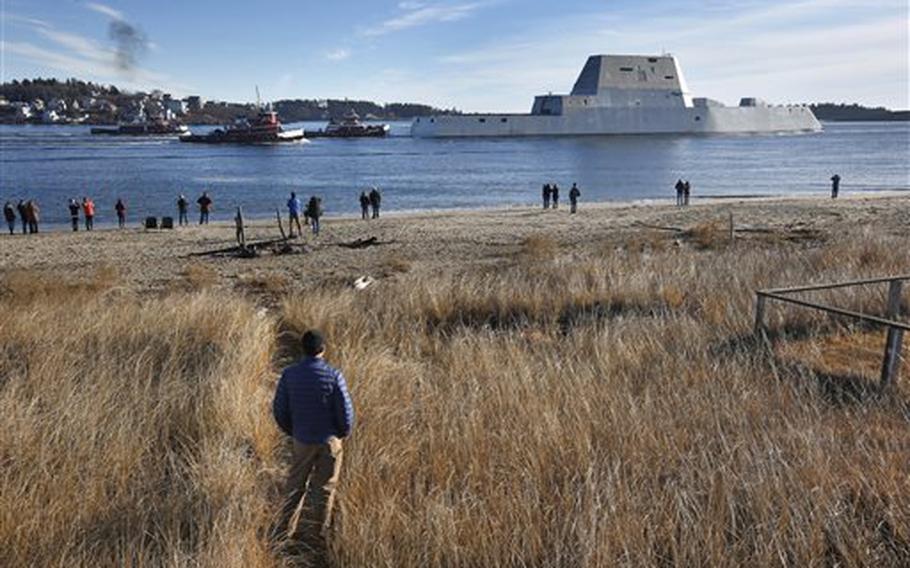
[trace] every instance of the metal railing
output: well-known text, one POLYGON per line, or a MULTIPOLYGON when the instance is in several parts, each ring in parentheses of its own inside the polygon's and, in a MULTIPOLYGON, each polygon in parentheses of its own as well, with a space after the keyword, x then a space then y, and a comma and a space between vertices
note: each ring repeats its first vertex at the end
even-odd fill
POLYGON ((887 327, 887 334, 881 373, 881 388, 886 389, 896 383, 901 363, 901 350, 904 331, 910 331, 910 324, 897 320, 900 315, 902 286, 904 281, 910 281, 910 275, 905 275, 828 284, 761 290, 756 290, 755 334, 761 334, 766 331, 765 320, 765 305, 768 300, 774 300, 849 318, 875 325, 887 327), (797 293, 880 284, 889 283, 885 317, 882 317, 805 300, 788 296, 797 293))

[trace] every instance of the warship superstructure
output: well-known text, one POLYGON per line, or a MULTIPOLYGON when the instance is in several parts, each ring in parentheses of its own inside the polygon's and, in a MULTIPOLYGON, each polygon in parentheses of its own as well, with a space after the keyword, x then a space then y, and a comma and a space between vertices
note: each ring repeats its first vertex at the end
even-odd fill
POLYGON ((801 105, 770 105, 755 97, 741 98, 739 106, 729 107, 713 99, 694 97, 690 93, 678 62, 673 55, 595 55, 588 58, 570 94, 536 96, 530 114, 490 114, 440 115, 416 118, 412 124, 412 135, 420 137, 542 136, 684 133, 688 134, 735 133, 813 132, 821 130, 821 125, 808 107, 801 105))

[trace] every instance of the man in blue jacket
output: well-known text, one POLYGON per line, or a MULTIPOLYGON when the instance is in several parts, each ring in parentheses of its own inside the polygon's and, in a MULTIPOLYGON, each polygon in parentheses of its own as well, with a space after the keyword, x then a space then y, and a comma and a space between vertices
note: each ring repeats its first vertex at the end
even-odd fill
POLYGON ((302 230, 300 220, 301 203, 295 192, 291 192, 290 197, 287 203, 287 206, 289 214, 289 236, 294 237, 294 226, 296 223, 297 231, 297 235, 302 237, 302 230))
POLYGON ((310 330, 304 334, 302 341, 305 358, 284 370, 278 383, 273 404, 273 413, 278 426, 293 439, 293 455, 286 488, 286 498, 279 527, 292 539, 302 536, 305 543, 317 550, 325 550, 334 497, 342 459, 342 439, 350 434, 354 419, 353 407, 343 375, 324 360, 325 342, 320 331, 310 330))

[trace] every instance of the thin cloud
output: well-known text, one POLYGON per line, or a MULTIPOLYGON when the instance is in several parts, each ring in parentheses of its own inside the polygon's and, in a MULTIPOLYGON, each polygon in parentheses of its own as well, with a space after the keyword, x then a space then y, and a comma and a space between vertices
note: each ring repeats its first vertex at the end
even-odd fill
POLYGON ((351 54, 350 50, 343 48, 338 48, 325 53, 325 58, 330 61, 340 61, 345 60, 349 58, 351 54))
POLYGON ((384 21, 363 31, 361 35, 370 36, 380 36, 430 24, 456 21, 467 18, 484 5, 480 2, 445 4, 427 4, 420 2, 406 1, 399 3, 399 7, 404 13, 384 21))
POLYGON ((89 2, 85 4, 88 9, 107 16, 116 20, 125 20, 123 13, 107 5, 94 2, 89 2))
POLYGON ((33 27, 52 27, 51 24, 46 21, 40 19, 12 14, 6 13, 3 18, 8 22, 23 24, 33 27))

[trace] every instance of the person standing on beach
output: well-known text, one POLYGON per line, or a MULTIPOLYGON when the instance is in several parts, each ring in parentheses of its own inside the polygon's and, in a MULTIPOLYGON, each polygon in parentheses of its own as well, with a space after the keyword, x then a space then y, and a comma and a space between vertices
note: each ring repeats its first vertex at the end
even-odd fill
POLYGON ((71 222, 72 232, 78 232, 79 222, 79 218, 80 206, 78 202, 75 198, 71 198, 69 202, 68 206, 71 222))
POLYGON ((688 206, 689 204, 691 187, 690 183, 687 179, 683 184, 683 202, 684 206, 688 206))
POLYGON ((13 205, 10 201, 6 201, 3 209, 4 215, 5 220, 8 226, 10 235, 13 235, 15 232, 16 218, 16 213, 15 209, 13 205))
POLYGON ((551 187, 549 183, 543 185, 542 192, 543 205, 543 209, 549 209, 550 205, 551 193, 551 187))
POLYGON ((121 198, 118 198, 115 206, 115 210, 118 220, 118 228, 122 229, 125 225, 126 221, 126 207, 121 198))
POLYGON ((273 416, 280 429, 293 439, 292 459, 285 488, 284 499, 277 527, 281 535, 292 541, 301 540, 319 555, 326 554, 335 492, 341 468, 343 449, 342 440, 350 435, 354 422, 354 410, 344 375, 325 361, 325 340, 318 330, 310 330, 303 334, 302 343, 304 357, 296 363, 284 369, 278 382, 273 401, 273 416))
POLYGON ((551 187, 551 192, 552 208, 557 210, 558 206, 559 194, 559 190, 558 185, 554 183, 551 187))
POLYGON ((212 199, 208 196, 207 192, 204 191, 201 196, 197 200, 200 212, 199 225, 208 224, 210 211, 213 203, 212 199))
POLYGON ((17 204, 17 209, 21 223, 22 230, 22 234, 27 234, 27 228, 28 224, 27 217, 27 206, 25 201, 20 199, 17 204))
POLYGON ((180 194, 176 202, 178 210, 178 224, 181 226, 188 225, 188 200, 184 194, 180 194))
POLYGON ((39 231, 39 225, 40 209, 36 201, 30 199, 25 205, 25 211, 29 234, 37 234, 39 231))
POLYGON ((578 199, 581 195, 576 183, 573 183, 569 193, 570 205, 570 213, 574 215, 577 211, 577 205, 578 199))
POLYGON ((361 208, 362 216, 362 220, 369 220, 369 209, 371 204, 370 199, 366 192, 362 191, 359 198, 361 208))
POLYGON ((381 203, 381 194, 379 190, 376 186, 373 186, 371 191, 369 195, 370 202, 372 209, 372 218, 375 219, 379 218, 380 207, 381 203))
POLYGON ((302 236, 302 230, 300 220, 301 201, 297 197, 295 192, 291 192, 290 197, 287 203, 287 206, 289 214, 289 231, 290 237, 294 237, 294 226, 296 223, 297 231, 297 235, 302 236))
POLYGON ((85 220, 85 225, 86 231, 93 231, 93 221, 95 214, 95 205, 93 201, 88 197, 84 195, 82 202, 82 207, 85 220))
POLYGON ((683 197, 685 185, 681 178, 679 178, 675 185, 676 195, 676 206, 683 206, 684 202, 683 197))
POLYGON ((319 220, 323 213, 321 202, 321 198, 317 196, 312 196, 308 203, 306 213, 309 218, 312 229, 312 233, 314 236, 319 234, 320 227, 319 220))
POLYGON ((837 199, 839 192, 839 188, 841 177, 837 174, 835 174, 830 178, 832 183, 831 190, 831 199, 837 199))

